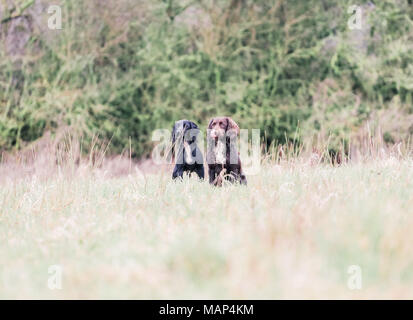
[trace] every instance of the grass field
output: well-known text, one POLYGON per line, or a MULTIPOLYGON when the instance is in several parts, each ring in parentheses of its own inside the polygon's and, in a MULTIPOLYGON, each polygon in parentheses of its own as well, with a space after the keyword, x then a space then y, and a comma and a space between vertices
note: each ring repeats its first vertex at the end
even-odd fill
MULTIPOLYGON (((251 298, 413 298, 413 0, 354 1, 350 0, 48 0, 0 0, 0 298, 85 298, 251 298), (247 128, 252 141, 239 146, 257 146, 257 163, 263 155, 260 173, 247 176, 248 186, 227 185, 218 189, 196 179, 171 182, 171 166, 154 166, 156 150, 164 157, 169 139, 162 140, 178 118, 194 121, 205 135, 211 117, 231 116, 242 130, 247 128)), ((244 168, 249 164, 240 152, 244 168)))
POLYGON ((411 247, 413 240, 413 161, 407 157, 386 157, 335 166, 311 163, 306 158, 263 164, 260 174, 248 177, 248 187, 232 186, 215 188, 194 178, 172 183, 169 172, 143 175, 136 173, 112 177, 103 169, 58 170, 44 176, 35 173, 19 178, 7 178, 16 168, 3 168, 0 186, 0 298, 241 298, 413 298, 413 258, 411 247), (54 264, 62 267, 61 290, 48 289, 49 269, 54 264), (360 290, 349 290, 349 268, 352 264, 361 267, 362 285, 360 290))

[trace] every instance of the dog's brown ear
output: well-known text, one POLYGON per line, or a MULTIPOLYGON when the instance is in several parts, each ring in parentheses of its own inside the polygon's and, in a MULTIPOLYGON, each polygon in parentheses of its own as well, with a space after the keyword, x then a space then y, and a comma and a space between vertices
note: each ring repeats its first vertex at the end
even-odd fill
POLYGON ((227 119, 228 125, 227 130, 233 130, 235 131, 238 136, 240 132, 240 128, 239 127, 234 120, 229 117, 225 118, 227 119))
POLYGON ((212 129, 212 125, 214 118, 212 118, 209 123, 208 128, 208 129, 212 129))

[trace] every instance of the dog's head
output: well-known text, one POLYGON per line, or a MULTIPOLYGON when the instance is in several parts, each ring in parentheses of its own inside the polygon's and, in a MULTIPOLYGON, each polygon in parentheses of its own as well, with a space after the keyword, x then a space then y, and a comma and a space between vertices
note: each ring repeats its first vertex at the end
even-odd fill
POLYGON ((233 120, 229 117, 216 117, 211 119, 208 126, 208 130, 210 137, 216 140, 228 135, 229 134, 239 135, 239 131, 240 131, 239 127, 234 120, 233 120))
POLYGON ((180 120, 176 122, 175 123, 172 130, 172 143, 175 144, 178 139, 185 139, 186 142, 190 143, 195 142, 198 131, 199 133, 198 127, 194 122, 187 120, 183 119, 185 120, 180 120))
MULTIPOLYGON (((173 160, 175 157, 175 147, 178 151, 182 147, 187 150, 187 156, 191 156, 192 152, 190 150, 190 145, 196 141, 199 131, 198 127, 193 121, 185 120, 180 120, 175 123, 172 130, 172 134, 171 138, 172 142, 171 154, 173 160)), ((183 156, 183 153, 180 154, 183 156)))

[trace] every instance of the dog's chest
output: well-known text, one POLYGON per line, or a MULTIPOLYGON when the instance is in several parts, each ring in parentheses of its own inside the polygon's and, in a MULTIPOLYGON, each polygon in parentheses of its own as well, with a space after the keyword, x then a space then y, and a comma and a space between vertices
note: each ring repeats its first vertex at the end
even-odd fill
POLYGON ((222 141, 218 141, 217 144, 214 149, 215 161, 215 163, 220 164, 225 164, 226 162, 226 144, 223 142, 222 141))
POLYGON ((188 143, 184 142, 185 155, 185 159, 186 163, 191 164, 195 163, 194 162, 194 159, 192 155, 192 152, 191 147, 188 143))

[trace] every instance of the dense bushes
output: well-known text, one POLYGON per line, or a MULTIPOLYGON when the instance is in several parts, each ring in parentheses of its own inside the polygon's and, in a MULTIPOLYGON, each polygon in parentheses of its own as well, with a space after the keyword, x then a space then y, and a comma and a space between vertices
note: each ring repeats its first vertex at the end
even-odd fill
MULTIPOLYGON (((387 142, 394 142, 412 134, 413 58, 413 11, 411 0, 370 2, 362 0, 363 30, 350 30, 347 26, 349 1, 250 1, 246 0, 150 1, 78 1, 61 1, 63 12, 63 30, 47 30, 47 13, 30 19, 39 19, 30 30, 31 37, 21 55, 10 54, 4 45, 0 50, 0 148, 5 149, 20 148, 37 139, 46 131, 56 132, 65 128, 82 137, 86 147, 94 134, 111 142, 111 152, 120 152, 131 144, 136 157, 151 151, 151 134, 154 128, 169 128, 176 119, 191 118, 205 127, 208 117, 217 114, 231 115, 244 128, 260 128, 267 141, 283 142, 296 136, 298 124, 301 141, 316 136, 331 138, 332 148, 338 148, 343 141, 355 137, 366 122, 381 126, 387 142)), ((2 24, 2 38, 7 36, 7 23, 2 24)))

